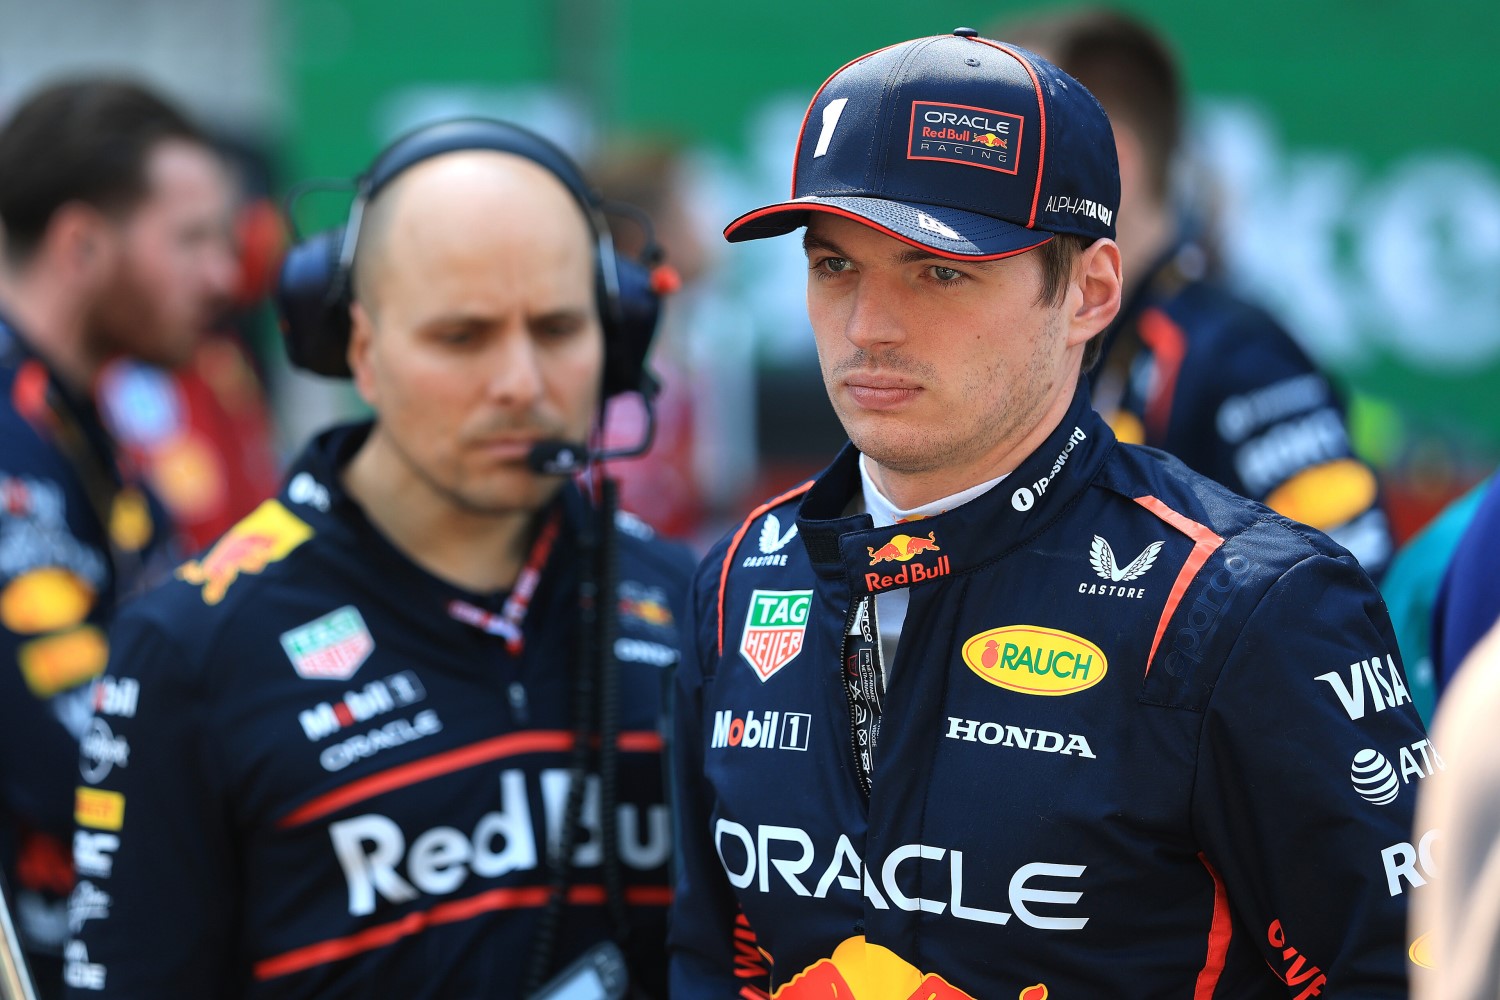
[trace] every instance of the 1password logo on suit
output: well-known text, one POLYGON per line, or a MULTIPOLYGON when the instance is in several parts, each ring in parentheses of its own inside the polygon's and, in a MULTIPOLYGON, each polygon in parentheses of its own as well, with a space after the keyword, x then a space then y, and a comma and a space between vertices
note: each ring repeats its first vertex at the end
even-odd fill
POLYGON ((756 589, 752 592, 739 650, 763 683, 799 654, 803 645, 812 595, 812 590, 778 591, 756 589))

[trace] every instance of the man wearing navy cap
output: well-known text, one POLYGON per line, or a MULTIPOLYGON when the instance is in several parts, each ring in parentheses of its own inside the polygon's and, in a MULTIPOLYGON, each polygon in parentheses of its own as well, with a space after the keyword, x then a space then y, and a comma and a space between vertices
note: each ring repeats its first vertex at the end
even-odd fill
POLYGON ((1033 53, 962 30, 878 50, 839 69, 814 96, 798 140, 791 198, 740 217, 725 230, 731 242, 805 230, 809 310, 827 391, 852 441, 819 478, 759 507, 704 560, 693 591, 696 631, 678 677, 673 757, 681 851, 671 939, 673 996, 805 999, 1405 996, 1407 900, 1433 876, 1434 832, 1410 829, 1417 785, 1442 765, 1412 706, 1383 604, 1354 558, 1323 535, 1232 494, 1159 452, 1120 444, 1091 406, 1082 370, 1121 303, 1116 149, 1104 111, 1079 83, 1033 53), (770 561, 745 546, 772 522, 796 540, 770 561))

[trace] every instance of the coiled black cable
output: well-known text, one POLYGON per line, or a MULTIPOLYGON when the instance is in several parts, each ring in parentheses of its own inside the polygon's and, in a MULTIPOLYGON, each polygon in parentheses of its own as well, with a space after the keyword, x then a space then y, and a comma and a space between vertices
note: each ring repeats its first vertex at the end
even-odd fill
POLYGON ((555 958, 574 867, 574 855, 592 756, 596 747, 598 755, 600 829, 606 904, 615 942, 625 951, 631 932, 618 832, 620 710, 618 671, 614 668, 613 649, 618 617, 615 516, 618 505, 617 483, 601 476, 598 503, 579 527, 578 627, 573 647, 574 699, 574 739, 569 768, 569 790, 556 853, 552 855, 548 902, 539 923, 532 959, 521 996, 530 997, 545 985, 555 958))
MULTIPOLYGON (((569 791, 560 835, 550 857, 551 874, 547 904, 539 923, 530 966, 521 996, 530 997, 544 985, 552 970, 573 870, 574 856, 595 733, 594 712, 597 701, 595 681, 602 660, 599 639, 599 592, 597 568, 600 533, 596 517, 587 513, 580 521, 576 537, 579 551, 578 625, 573 644, 573 744, 569 767, 569 791)), ((601 535, 611 538, 612 525, 606 525, 601 535)))

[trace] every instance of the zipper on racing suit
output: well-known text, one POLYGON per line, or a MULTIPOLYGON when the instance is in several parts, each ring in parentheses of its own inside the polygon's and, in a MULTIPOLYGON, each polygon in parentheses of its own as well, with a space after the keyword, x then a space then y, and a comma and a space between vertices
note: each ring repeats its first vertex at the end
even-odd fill
POLYGON ((845 622, 840 670, 850 712, 850 748, 860 789, 868 803, 872 785, 874 755, 881 728, 884 675, 873 595, 866 595, 853 602, 845 622))

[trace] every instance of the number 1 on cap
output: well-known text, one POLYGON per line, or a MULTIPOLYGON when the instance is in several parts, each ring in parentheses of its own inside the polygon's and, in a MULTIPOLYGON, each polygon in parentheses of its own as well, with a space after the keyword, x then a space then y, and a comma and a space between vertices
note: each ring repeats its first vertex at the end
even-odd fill
POLYGON ((822 116, 822 127, 816 148, 812 157, 816 158, 826 154, 838 122, 849 98, 840 98, 831 102, 824 108, 822 116))

